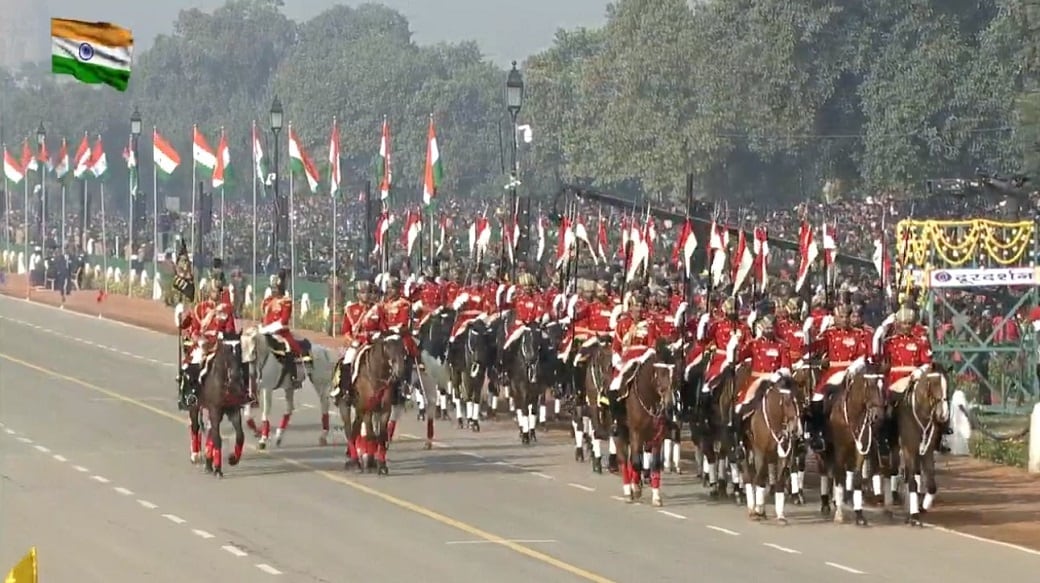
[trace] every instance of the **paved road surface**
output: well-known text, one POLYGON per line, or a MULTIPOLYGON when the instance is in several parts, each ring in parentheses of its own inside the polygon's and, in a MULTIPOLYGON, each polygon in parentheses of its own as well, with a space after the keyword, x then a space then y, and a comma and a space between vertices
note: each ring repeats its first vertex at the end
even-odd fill
MULTIPOLYGON (((391 449, 391 477, 360 476, 342 471, 342 437, 332 447, 318 448, 314 393, 307 394, 282 447, 267 454, 248 450, 244 462, 219 482, 187 463, 187 431, 174 407, 174 341, 168 336, 0 297, 0 564, 12 564, 32 544, 38 545, 45 575, 55 580, 138 582, 143 574, 156 581, 180 581, 187 575, 233 575, 235 579, 278 577, 290 581, 394 580, 597 581, 688 581, 695 577, 734 582, 776 580, 829 583, 861 579, 948 583, 1000 576, 1030 581, 1040 569, 1040 555, 939 531, 882 524, 866 529, 820 522, 810 509, 788 509, 793 525, 754 524, 730 503, 710 503, 699 486, 686 476, 666 476, 663 512, 643 504, 628 506, 612 498, 621 490, 616 477, 592 475, 587 465, 574 464, 565 436, 548 434, 535 447, 520 447, 510 424, 490 424, 478 435, 438 424, 441 447, 425 453, 418 442, 403 438, 391 449)), ((398 433, 418 435, 422 429, 409 414, 398 433)))

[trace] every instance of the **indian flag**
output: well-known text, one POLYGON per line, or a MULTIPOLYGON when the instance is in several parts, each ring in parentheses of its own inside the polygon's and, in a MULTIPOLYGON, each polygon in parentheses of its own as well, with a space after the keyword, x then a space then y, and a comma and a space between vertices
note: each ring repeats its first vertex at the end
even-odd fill
POLYGON ((133 48, 133 36, 131 31, 110 23, 92 22, 53 18, 51 26, 52 32, 52 73, 70 75, 82 82, 90 84, 106 84, 120 91, 126 91, 129 82, 133 48))
POLYGON ((428 134, 428 146, 424 176, 423 187, 423 201, 425 205, 431 204, 436 196, 437 190, 441 183, 443 178, 443 170, 440 158, 439 151, 432 114, 431 113, 428 134))
POLYGON ((340 156, 340 137, 336 117, 333 118, 332 130, 330 138, 329 159, 329 174, 330 194, 334 198, 339 192, 341 181, 340 156))
POLYGON ((262 186, 269 186, 273 184, 273 177, 268 174, 264 160, 264 152, 256 126, 255 119, 252 123, 252 144, 254 173, 257 180, 259 180, 262 186))
POLYGON ((180 165, 181 161, 179 155, 173 147, 153 127, 153 160, 157 168, 168 177, 180 165))
POLYGON ((107 162, 107 158, 100 135, 99 135, 92 151, 89 164, 90 170, 96 178, 102 178, 108 169, 107 162))
POLYGON ((290 123, 289 128, 289 155, 293 171, 303 173, 305 177, 311 192, 316 193, 318 189, 319 179, 319 174, 311 158, 306 154, 301 145, 298 137, 290 123))
POLYGON ((379 155, 377 161, 377 175, 379 178, 379 187, 381 198, 384 202, 389 197, 392 186, 392 173, 391 142, 390 127, 387 119, 384 115, 379 151, 379 155))
POLYGON ((3 151, 3 170, 5 179, 13 184, 20 184, 24 178, 24 170, 18 160, 4 146, 3 151))
POLYGON ((207 141, 203 133, 199 131, 196 124, 193 128, 193 156, 194 162, 197 167, 201 167, 204 173, 211 175, 215 170, 217 163, 217 159, 213 149, 207 141))
POLYGON ((223 188, 227 182, 230 171, 230 158, 228 144, 223 126, 221 129, 221 135, 217 150, 217 163, 212 178, 212 182, 213 188, 223 188))

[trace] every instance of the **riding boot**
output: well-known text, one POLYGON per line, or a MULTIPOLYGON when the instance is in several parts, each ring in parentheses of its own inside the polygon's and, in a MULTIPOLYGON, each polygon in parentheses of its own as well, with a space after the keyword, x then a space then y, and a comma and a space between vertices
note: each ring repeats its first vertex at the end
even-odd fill
POLYGON ((337 400, 346 395, 350 386, 352 377, 352 365, 344 362, 341 366, 339 381, 330 394, 330 396, 337 400))
POLYGON ((824 430, 825 424, 824 401, 812 401, 810 404, 810 447, 817 453, 821 452, 825 449, 824 430))
POLYGON ((186 398, 187 389, 186 385, 188 382, 188 376, 184 370, 180 370, 177 379, 177 384, 178 388, 177 397, 177 402, 178 410, 184 411, 188 409, 186 402, 186 398))
POLYGON ((196 392, 201 381, 200 377, 202 370, 201 365, 192 363, 188 365, 182 376, 182 380, 180 388, 180 397, 179 408, 184 407, 180 410, 186 410, 196 404, 198 399, 196 392))
POLYGON ((733 461, 742 461, 744 452, 743 441, 744 427, 744 423, 742 411, 737 411, 732 414, 730 421, 729 428, 732 440, 731 454, 733 461))

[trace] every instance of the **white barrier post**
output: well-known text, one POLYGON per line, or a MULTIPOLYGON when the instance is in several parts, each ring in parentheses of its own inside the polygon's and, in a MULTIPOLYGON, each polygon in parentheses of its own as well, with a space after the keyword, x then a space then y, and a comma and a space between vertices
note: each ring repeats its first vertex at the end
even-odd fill
POLYGON ((1029 473, 1040 473, 1040 402, 1034 406, 1030 419, 1028 469, 1029 473))
POLYGON ((956 456, 965 456, 969 455, 969 443, 972 431, 969 417, 964 410, 967 408, 967 401, 965 393, 961 390, 956 390, 953 394, 949 404, 950 408, 950 426, 953 432, 949 439, 950 454, 956 456))

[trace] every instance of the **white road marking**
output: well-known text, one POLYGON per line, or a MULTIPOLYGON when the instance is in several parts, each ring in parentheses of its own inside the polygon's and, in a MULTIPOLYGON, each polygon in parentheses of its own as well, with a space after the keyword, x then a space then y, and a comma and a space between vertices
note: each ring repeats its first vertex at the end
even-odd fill
POLYGON ((790 554, 801 554, 801 552, 797 550, 785 547, 772 543, 763 543, 764 546, 783 552, 790 554))
POLYGON ((610 498, 614 500, 625 502, 629 499, 626 498, 621 496, 612 495, 610 498))
POLYGON ((103 484, 111 482, 110 481, 110 480, 102 476, 98 475, 94 475, 90 477, 93 480, 103 484))
POLYGON ((7 434, 12 435, 16 433, 15 431, 9 428, 5 428, 4 430, 7 434))
POLYGON ((555 479, 553 476, 546 474, 542 472, 530 472, 531 475, 539 477, 544 479, 551 480, 555 479))
POLYGON ((27 437, 20 436, 16 438, 18 441, 23 443, 30 444, 32 443, 32 439, 27 438, 27 437))
POLYGON ((186 520, 176 515, 172 514, 162 514, 162 518, 163 517, 172 522, 176 524, 183 524, 187 522, 186 520))
POLYGON ((192 533, 204 539, 211 539, 216 536, 204 530, 198 529, 192 529, 192 533))
POLYGON ((705 526, 706 528, 732 536, 738 536, 741 534, 735 531, 714 525, 706 524, 705 526))
POLYGON ((928 525, 928 527, 938 531, 951 534, 979 542, 983 542, 1000 546, 1010 549, 1015 550, 1036 556, 1040 556, 1040 550, 1038 550, 1014 544, 975 535, 935 525, 928 525))
POLYGON ((230 545, 223 545, 221 548, 225 551, 237 557, 244 557, 248 555, 248 553, 237 547, 229 544, 230 545))
POLYGON ((568 483, 568 486, 584 491, 589 492, 594 492, 597 490, 594 488, 577 483, 568 483))
POLYGON ((862 575, 866 573, 864 572, 841 564, 830 562, 825 562, 825 565, 847 572, 853 574, 862 575))
POLYGON ((35 449, 43 453, 49 453, 50 449, 44 446, 40 445, 34 445, 35 449))
POLYGON ((79 472, 84 473, 89 472, 89 469, 85 467, 77 465, 73 465, 74 469, 79 472))
POLYGON ((260 570, 271 575, 280 575, 283 573, 275 568, 269 565, 264 563, 254 565, 260 570))
POLYGON ((545 544, 559 542, 554 539, 506 539, 501 541, 477 540, 447 541, 444 543, 447 545, 458 545, 481 544, 501 544, 504 542, 522 544, 545 544))
POLYGON ((676 519, 685 520, 688 518, 683 515, 679 514, 665 510, 658 510, 659 513, 676 519))
POLYGON ((51 457, 55 460, 63 463, 69 461, 65 457, 59 454, 55 454, 51 457))
POLYGON ((130 496, 134 494, 132 491, 124 487, 116 487, 115 486, 114 491, 122 495, 126 496, 130 496))
POLYGON ((155 509, 159 507, 155 504, 149 501, 141 499, 138 499, 137 502, 143 507, 149 509, 155 509))

